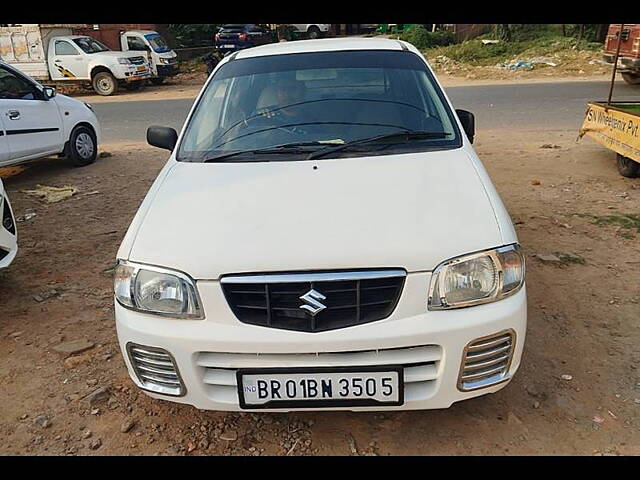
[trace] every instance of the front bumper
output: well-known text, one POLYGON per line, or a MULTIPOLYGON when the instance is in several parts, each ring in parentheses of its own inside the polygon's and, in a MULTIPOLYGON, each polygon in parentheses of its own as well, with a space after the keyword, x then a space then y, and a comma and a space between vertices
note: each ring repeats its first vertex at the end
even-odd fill
POLYGON ((12 262, 16 255, 18 250, 17 241, 17 232, 15 219, 8 199, 0 189, 0 269, 8 267, 12 262), (6 229, 3 225, 5 218, 5 212, 11 217, 13 225, 13 229, 16 233, 12 233, 6 229))
MULTIPOLYGON (((219 283, 214 281, 199 281, 198 287, 206 316, 205 320, 178 320, 138 313, 124 308, 116 302, 115 315, 120 347, 131 377, 138 387, 143 388, 136 375, 127 352, 127 345, 133 344, 164 349, 171 355, 186 391, 181 397, 146 392, 153 397, 192 405, 199 409, 241 411, 235 373, 239 368, 283 368, 337 366, 370 366, 381 362, 375 358, 393 359, 393 364, 405 368, 405 403, 399 406, 349 407, 331 407, 324 410, 351 410, 356 411, 428 409, 447 408, 455 402, 498 391, 509 382, 519 366, 526 333, 526 292, 524 287, 514 295, 494 303, 447 311, 426 311, 426 294, 430 279, 429 273, 408 274, 399 304, 389 318, 358 326, 316 333, 295 332, 249 325, 238 321, 229 308, 219 283), (499 383, 470 391, 461 391, 458 386, 462 360, 469 342, 509 330, 514 334, 513 352, 507 373, 499 383), (421 370, 407 370, 417 363, 428 365, 421 370)), ((268 409, 268 411, 317 410, 310 408, 283 409, 268 409)))
POLYGON ((139 66, 132 65, 124 68, 124 80, 127 82, 134 82, 144 80, 150 77, 150 69, 146 66, 143 68, 139 66))
MULTIPOLYGON (((623 69, 640 69, 640 58, 626 57, 618 57, 618 68, 623 69)), ((615 55, 611 54, 603 54, 603 60, 608 63, 613 64, 615 60, 615 55)))
POLYGON ((179 68, 177 63, 175 64, 169 64, 165 65, 163 64, 159 64, 156 66, 157 70, 157 77, 171 77, 176 75, 180 73, 179 68))

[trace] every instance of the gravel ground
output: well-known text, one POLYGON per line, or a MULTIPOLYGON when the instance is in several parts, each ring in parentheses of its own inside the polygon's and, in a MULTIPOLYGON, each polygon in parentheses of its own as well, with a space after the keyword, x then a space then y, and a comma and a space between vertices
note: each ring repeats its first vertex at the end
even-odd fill
POLYGON ((4 181, 17 216, 25 217, 18 225, 20 253, 10 268, 0 272, 0 404, 0 454, 73 455, 338 455, 531 454, 640 455, 640 348, 637 341, 640 324, 640 295, 637 286, 640 232, 615 223, 622 213, 640 213, 640 181, 622 178, 615 169, 615 155, 587 139, 575 143, 576 131, 556 132, 504 130, 478 132, 476 146, 513 218, 528 261, 529 328, 522 364, 513 381, 498 393, 456 404, 446 410, 387 413, 319 412, 268 414, 211 412, 148 398, 129 380, 117 343, 113 316, 112 271, 117 248, 139 204, 167 157, 165 152, 139 144, 103 145, 106 154, 91 166, 77 170, 56 159, 44 159, 4 181), (74 197, 48 205, 21 192, 39 184, 78 187, 74 197))

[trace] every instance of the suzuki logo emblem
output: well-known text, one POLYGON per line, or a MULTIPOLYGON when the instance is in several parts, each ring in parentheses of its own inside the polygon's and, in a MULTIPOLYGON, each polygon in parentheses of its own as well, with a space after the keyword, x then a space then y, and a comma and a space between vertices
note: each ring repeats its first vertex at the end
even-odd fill
POLYGON ((321 311, 327 308, 325 305, 320 302, 320 300, 324 300, 327 298, 325 296, 313 289, 312 289, 299 298, 305 303, 299 307, 314 316, 321 311))

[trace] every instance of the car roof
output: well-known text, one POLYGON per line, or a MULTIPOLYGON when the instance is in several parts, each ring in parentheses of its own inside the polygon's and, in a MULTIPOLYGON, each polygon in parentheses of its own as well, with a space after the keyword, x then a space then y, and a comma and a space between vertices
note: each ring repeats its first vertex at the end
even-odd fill
POLYGON ((130 33, 146 35, 151 34, 158 34, 158 32, 150 30, 128 30, 124 33, 130 33))
POLYGON ((323 52, 353 50, 389 50, 394 51, 404 50, 411 46, 398 40, 382 38, 346 37, 348 38, 335 38, 292 41, 268 44, 239 51, 235 58, 238 59, 274 55, 301 53, 323 52))

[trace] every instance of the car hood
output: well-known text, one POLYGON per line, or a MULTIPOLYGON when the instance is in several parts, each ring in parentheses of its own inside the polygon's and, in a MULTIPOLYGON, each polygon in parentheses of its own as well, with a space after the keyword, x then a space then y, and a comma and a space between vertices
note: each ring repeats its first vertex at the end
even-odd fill
POLYGON ((111 50, 107 51, 99 52, 91 55, 98 55, 115 58, 121 58, 146 57, 146 52, 138 51, 116 51, 111 50))
POLYGON ((221 275, 234 273, 401 267, 410 272, 430 270, 450 257, 501 245, 501 233, 487 192, 467 152, 459 150, 312 161, 248 163, 176 163, 163 178, 147 208, 139 212, 138 227, 129 256, 129 260, 177 269, 197 279, 218 279, 221 275))

